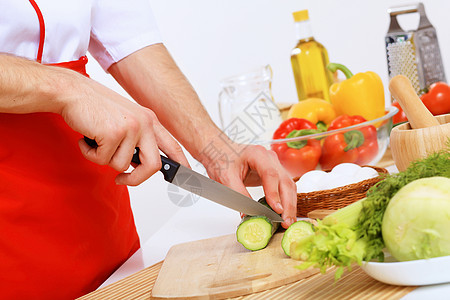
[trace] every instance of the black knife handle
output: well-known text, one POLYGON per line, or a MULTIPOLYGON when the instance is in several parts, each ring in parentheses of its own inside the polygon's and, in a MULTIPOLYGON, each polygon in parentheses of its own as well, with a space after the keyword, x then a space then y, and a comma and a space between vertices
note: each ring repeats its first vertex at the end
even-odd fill
MULTIPOLYGON (((163 174, 165 180, 171 183, 173 180, 180 166, 180 164, 162 155, 160 155, 162 164, 162 166, 160 170, 163 174)), ((141 162, 139 158, 139 154, 140 150, 139 147, 136 147, 131 162, 138 164, 142 163, 141 162)), ((97 148, 98 146, 97 142, 96 141, 85 136, 84 135, 84 140, 89 146, 93 148, 97 148)))
POLYGON ((161 154, 161 158, 162 166, 160 170, 163 174, 166 181, 172 183, 173 180, 180 166, 180 164, 162 155, 161 154))

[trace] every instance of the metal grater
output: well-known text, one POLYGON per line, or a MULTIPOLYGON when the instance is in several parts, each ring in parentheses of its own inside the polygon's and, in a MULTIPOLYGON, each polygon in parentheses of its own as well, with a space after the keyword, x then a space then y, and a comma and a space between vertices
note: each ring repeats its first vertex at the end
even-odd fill
POLYGON ((423 3, 388 8, 388 12, 390 15, 390 24, 389 29, 385 38, 386 50, 389 77, 391 78, 400 74, 409 78, 418 94, 433 83, 440 81, 446 81, 442 60, 435 28, 431 24, 426 15, 423 3), (400 27, 397 18, 399 14, 419 13, 420 17, 419 25, 417 30, 405 31, 400 27))

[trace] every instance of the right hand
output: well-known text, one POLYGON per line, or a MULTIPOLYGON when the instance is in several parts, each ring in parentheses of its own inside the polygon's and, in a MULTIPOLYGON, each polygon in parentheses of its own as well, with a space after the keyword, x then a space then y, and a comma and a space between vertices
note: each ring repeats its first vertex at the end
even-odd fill
POLYGON ((76 78, 71 85, 65 89, 59 97, 62 105, 61 114, 67 124, 76 131, 96 141, 99 147, 91 149, 82 138, 79 142, 79 146, 83 155, 89 160, 100 165, 108 165, 121 173, 116 178, 116 183, 134 186, 138 185, 160 170, 161 164, 159 149, 172 159, 186 166, 189 164, 180 146, 160 123, 154 112, 129 100, 95 81, 76 74, 70 74, 76 78), (129 173, 124 172, 129 168, 135 147, 140 147, 139 155, 141 164, 129 173))

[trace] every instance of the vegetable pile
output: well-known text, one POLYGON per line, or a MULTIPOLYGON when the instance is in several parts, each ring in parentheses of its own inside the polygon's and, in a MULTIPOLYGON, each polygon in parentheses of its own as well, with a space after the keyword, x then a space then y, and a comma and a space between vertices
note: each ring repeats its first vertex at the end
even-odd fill
POLYGON ((450 173, 450 147, 423 159, 415 162, 406 170, 397 174, 389 175, 369 190, 365 199, 359 201, 328 216, 316 226, 313 234, 292 242, 290 252, 292 258, 305 261, 298 268, 306 269, 312 266, 320 268, 323 273, 330 266, 338 267, 335 275, 336 279, 340 278, 346 266, 349 269, 354 262, 360 264, 364 261, 369 261, 373 259, 384 260, 383 248, 387 245, 392 255, 398 259, 418 259, 446 255, 450 255, 449 236, 448 230, 450 214, 450 197, 448 192, 450 173), (444 177, 446 190, 440 192, 439 187, 443 182, 428 184, 426 191, 418 193, 418 197, 427 203, 419 206, 414 203, 403 204, 410 198, 411 191, 421 178, 428 178, 432 181, 438 177, 444 177), (445 213, 431 215, 428 221, 418 222, 419 218, 425 219, 424 206, 435 211, 445 211, 445 213), (405 232, 399 232, 400 226, 413 228, 409 236, 400 236, 405 232), (401 204, 403 217, 399 218, 398 208, 394 208, 397 201, 401 204), (394 196, 393 207, 386 212, 388 205, 394 196), (392 224, 384 220, 393 220, 392 224), (412 187, 404 187, 411 183, 412 187), (440 197, 446 200, 436 200, 440 197), (434 197, 433 194, 443 195, 434 197), (431 196, 434 200, 427 200, 431 196))
MULTIPOLYGON (((326 67, 333 72, 341 71, 348 78, 330 86, 330 101, 317 98, 309 98, 292 105, 287 115, 288 119, 283 122, 273 136, 274 140, 297 137, 339 129, 379 118, 385 115, 385 105, 384 90, 381 78, 374 72, 367 72, 354 74, 342 64, 331 63, 326 67)), ((276 152, 281 163, 290 173, 294 177, 299 177, 309 171, 314 169, 320 164, 323 169, 330 169, 341 163, 355 163, 361 165, 371 163, 378 153, 377 127, 382 124, 374 124, 339 134, 316 137, 316 140, 285 143, 272 143, 272 150, 276 152)))
MULTIPOLYGON (((276 153, 281 163, 290 173, 294 177, 299 177, 309 171, 316 169, 319 163, 323 169, 331 169, 335 166, 342 163, 355 163, 359 165, 369 164, 377 155, 379 151, 376 126, 368 125, 360 128, 329 135, 324 138, 302 140, 293 142, 281 143, 273 143, 271 146, 272 150, 276 153)), ((282 122, 278 129, 273 133, 273 140, 298 137, 339 129, 366 122, 366 119, 360 116, 340 115, 333 120, 326 129, 326 123, 318 121, 320 129, 312 122, 306 119, 300 118, 290 118, 282 122)))

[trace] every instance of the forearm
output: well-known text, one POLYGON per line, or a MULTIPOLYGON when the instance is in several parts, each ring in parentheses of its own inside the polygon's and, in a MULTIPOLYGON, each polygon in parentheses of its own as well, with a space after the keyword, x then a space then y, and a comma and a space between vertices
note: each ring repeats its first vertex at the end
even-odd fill
POLYGON ((206 167, 209 176, 213 179, 232 188, 245 195, 250 196, 244 184, 253 185, 262 184, 268 202, 276 212, 282 214, 285 221, 282 225, 286 228, 296 220, 296 191, 295 184, 280 164, 274 152, 268 151, 261 146, 246 146, 233 143, 214 124, 201 104, 196 93, 176 65, 163 45, 159 44, 147 47, 136 52, 110 67, 109 71, 137 102, 155 111, 162 124, 171 132, 173 136, 185 146, 188 151, 206 167))
POLYGON ((38 112, 50 112, 61 113, 63 106, 61 97, 58 97, 58 93, 65 84, 63 83, 65 79, 67 70, 59 70, 59 68, 44 66, 38 63, 28 60, 5 54, 0 54, 0 112, 7 113, 16 113, 20 114, 38 112))
POLYGON ((207 159, 203 151, 213 139, 217 140, 221 132, 215 125, 201 103, 195 91, 179 69, 162 43, 143 48, 110 67, 109 71, 116 79, 138 103, 155 111, 160 121, 171 133, 195 158, 205 163, 207 159))

